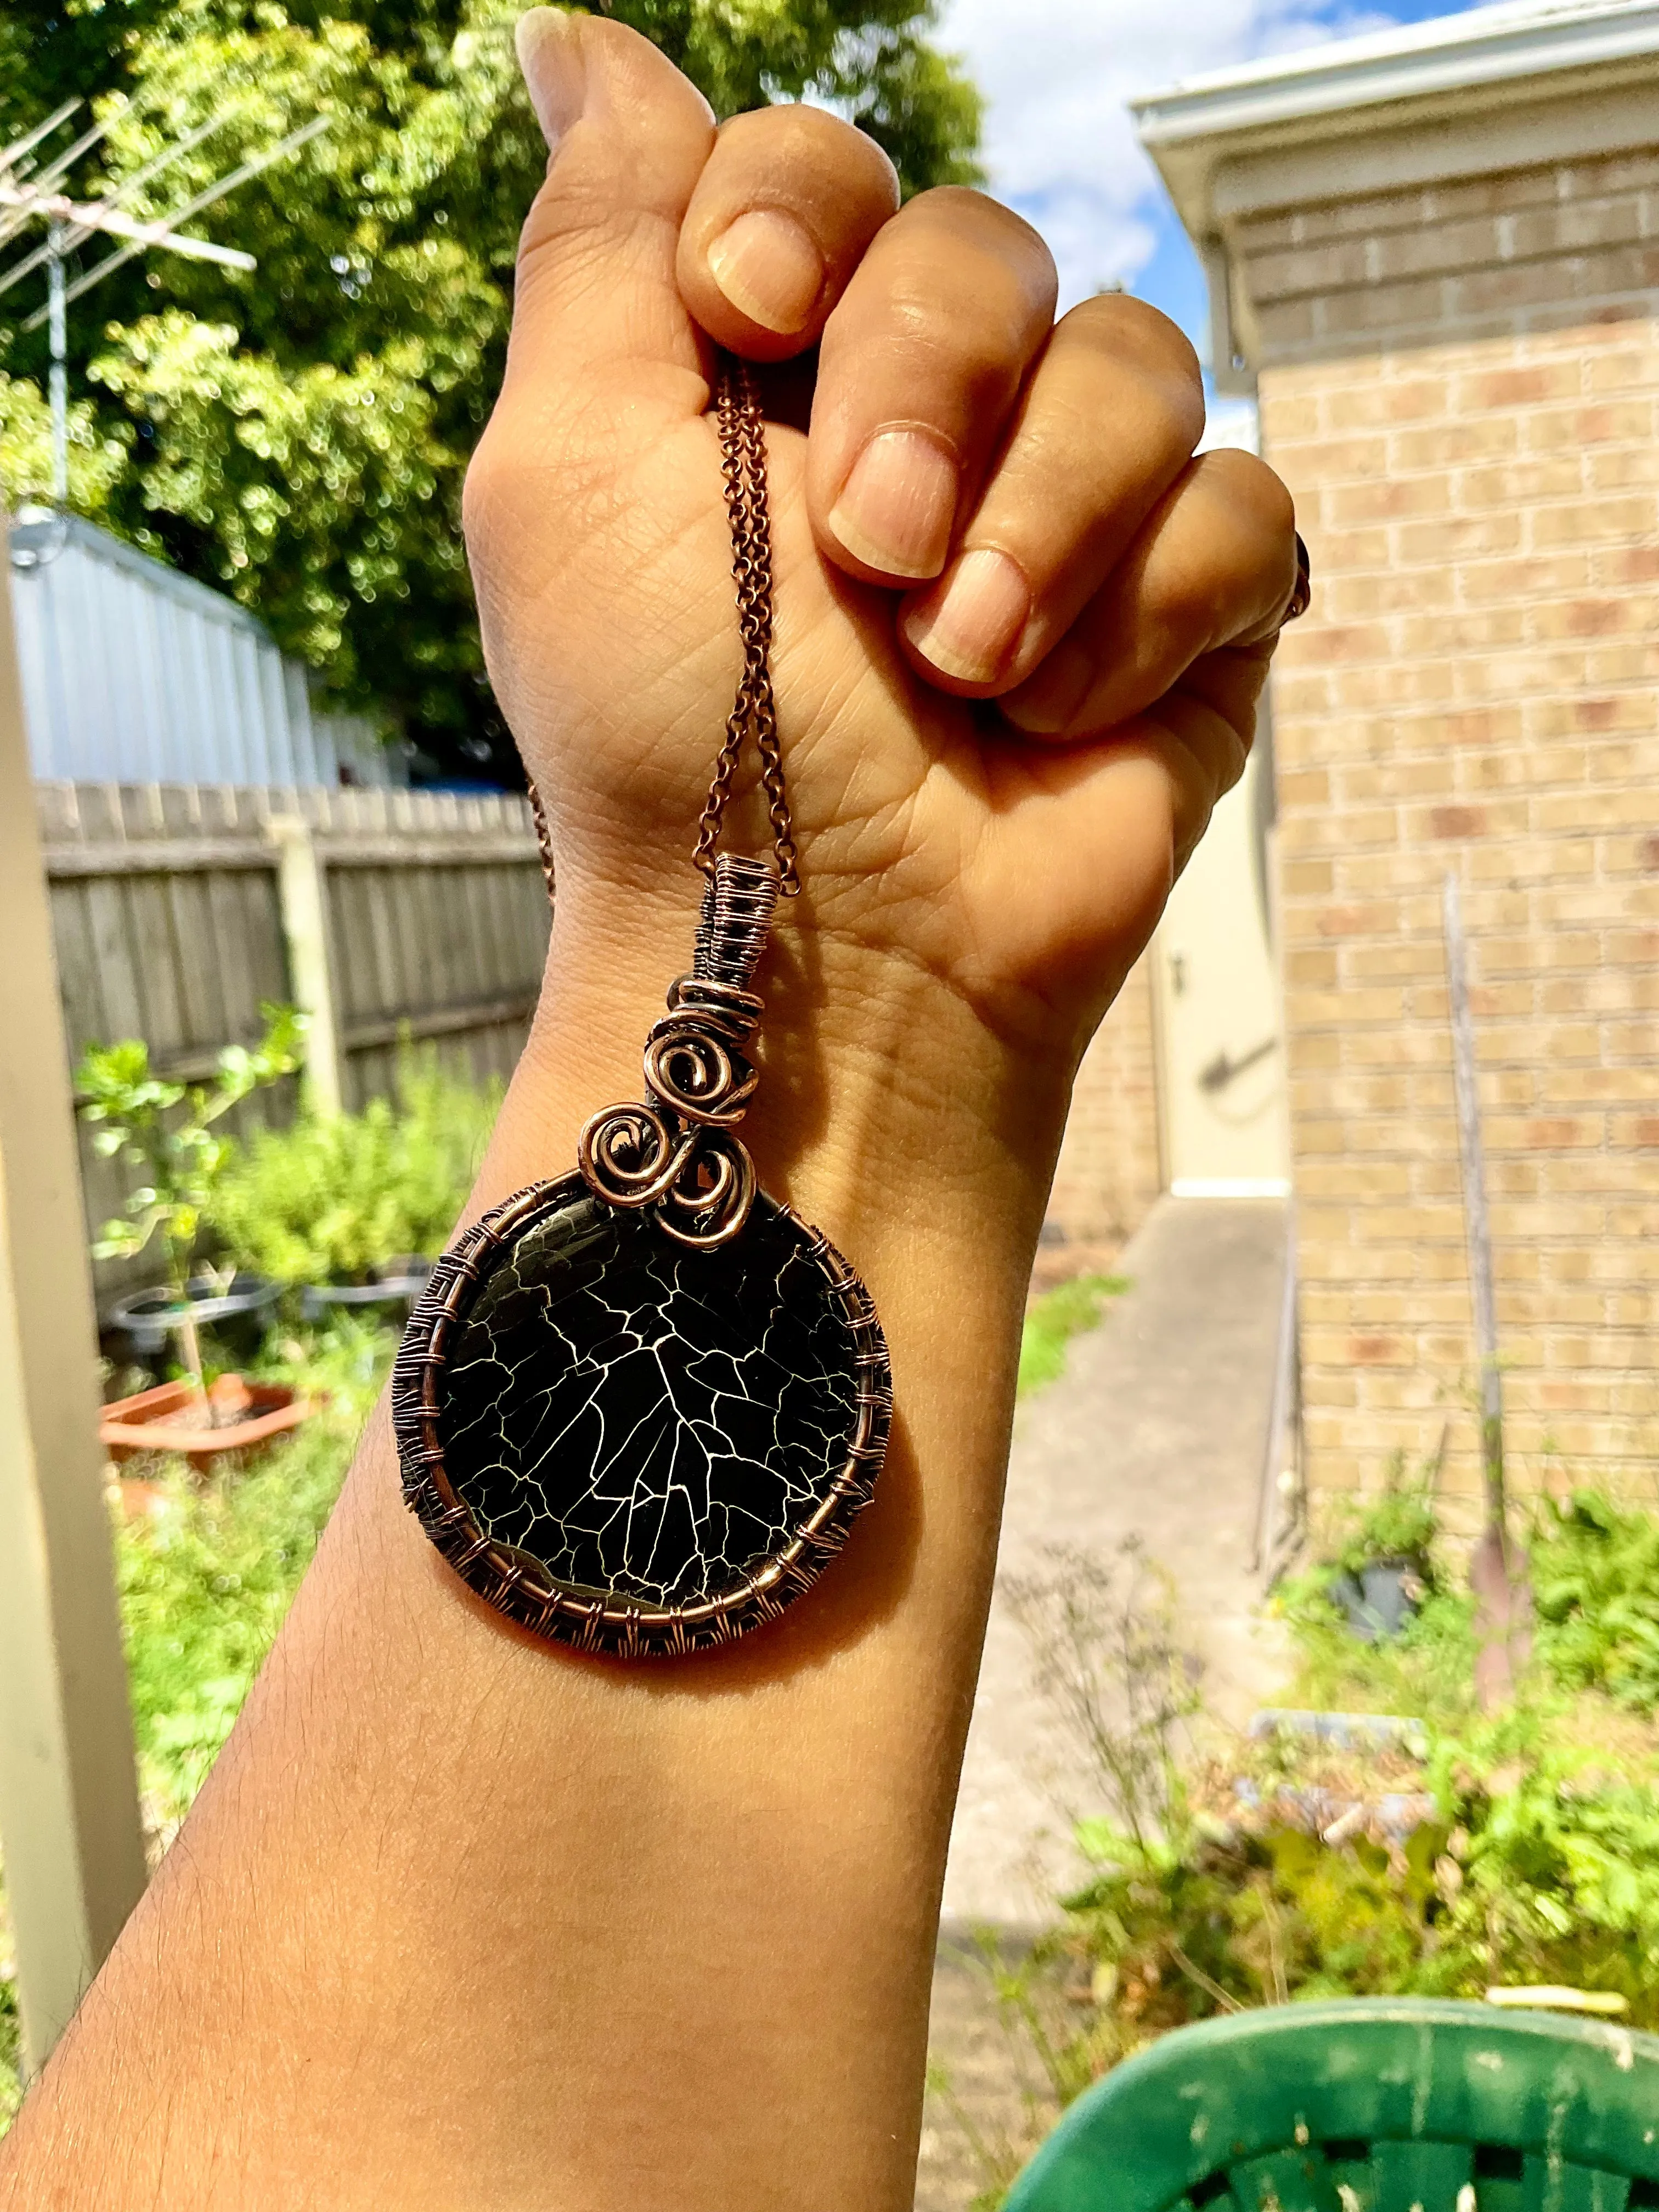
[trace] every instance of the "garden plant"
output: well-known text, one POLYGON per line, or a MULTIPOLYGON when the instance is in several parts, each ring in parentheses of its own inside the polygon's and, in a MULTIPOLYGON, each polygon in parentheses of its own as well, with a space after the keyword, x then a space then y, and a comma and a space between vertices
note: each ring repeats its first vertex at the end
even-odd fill
POLYGON ((1492 1990, 1552 1987, 1638 2027, 1659 2028, 1659 1514, 1585 1486, 1534 1507, 1527 1535, 1537 1615, 1532 1656, 1511 1705, 1486 1712, 1476 1695, 1477 1600, 1462 1589, 1432 1520, 1417 1556, 1426 1577, 1419 1607, 1395 1635, 1363 1642, 1333 1591, 1370 1544, 1420 1529, 1421 1486, 1393 1486, 1336 1534, 1326 1561, 1286 1586, 1279 1599, 1294 1659, 1282 1706, 1330 1714, 1393 1716, 1413 1725, 1371 1738, 1281 1729, 1232 1740, 1206 1714, 1167 1583, 1133 1548, 1112 1561, 1062 1551, 1012 1593, 1043 1689, 1087 1755, 1097 1800, 1073 1831, 1085 1871, 1030 1954, 1012 1959, 988 1941, 982 1956, 1027 2084, 1025 2128, 988 2133, 939 2077, 933 2092, 969 2135, 983 2183, 980 2212, 994 2208, 1059 2111, 1110 2068, 1170 2028, 1245 2008, 1334 1996, 1409 1994, 1482 1999, 1492 1990))
MULTIPOLYGON (((87 1048, 76 1073, 82 1117, 94 1127, 93 1146, 101 1157, 118 1159, 137 1176, 120 1216, 106 1223, 93 1248, 94 1257, 134 1258, 156 1242, 163 1253, 170 1300, 166 1316, 176 1335, 185 1371, 198 1396, 204 1389, 202 1349, 190 1291, 199 1239, 234 1146, 216 1125, 255 1091, 296 1072, 303 1058, 304 1018, 289 1007, 266 1005, 264 1034, 254 1047, 229 1046, 219 1054, 216 1075, 209 1085, 185 1085, 155 1074, 146 1042, 137 1038, 87 1048)), ((228 1287, 228 1277, 220 1275, 214 1286, 228 1287)))
POLYGON ((210 1224, 227 1250, 273 1280, 289 1285, 367 1283, 389 1261, 409 1256, 434 1257, 444 1248, 471 1188, 500 1102, 500 1086, 480 1089, 445 1073, 434 1049, 404 1047, 397 1066, 394 1097, 372 1099, 361 1113, 324 1115, 307 1109, 288 1128, 261 1128, 228 1162, 213 1193, 210 1224))

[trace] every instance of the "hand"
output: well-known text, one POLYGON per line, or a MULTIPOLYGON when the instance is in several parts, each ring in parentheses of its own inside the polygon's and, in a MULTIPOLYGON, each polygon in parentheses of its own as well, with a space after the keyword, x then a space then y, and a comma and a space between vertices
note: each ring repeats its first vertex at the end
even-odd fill
MULTIPOLYGON (((718 444, 708 403, 713 341, 781 371, 767 391, 778 623, 773 670, 821 990, 878 1000, 886 974, 924 970, 1006 1042, 1070 1066, 1146 938, 1216 799, 1239 775, 1294 568, 1291 499, 1265 465, 1235 451, 1191 458, 1205 418, 1198 362, 1182 334, 1155 309, 1122 295, 1095 298, 1054 324, 1055 269, 1042 241, 1020 218, 975 191, 935 190, 898 209, 895 175, 873 141, 820 111, 788 106, 738 117, 717 131, 701 95, 647 41, 617 22, 537 9, 520 23, 520 56, 553 155, 523 235, 507 377, 467 482, 466 522, 493 682, 552 822, 562 906, 603 937, 629 901, 669 902, 684 938, 699 886, 687 862, 739 664, 718 444)), ((766 848, 760 810, 727 833, 740 850, 766 848)))

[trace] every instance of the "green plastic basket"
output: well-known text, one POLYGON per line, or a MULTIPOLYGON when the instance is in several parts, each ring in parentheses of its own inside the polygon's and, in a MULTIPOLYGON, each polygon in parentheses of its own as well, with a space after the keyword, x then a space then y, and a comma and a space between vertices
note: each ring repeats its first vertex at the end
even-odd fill
POLYGON ((1079 2099, 1013 2186, 1008 2212, 1659 2212, 1659 2038, 1598 2022, 1443 2001, 1377 1999, 1289 2006, 1235 2014, 1167 2034, 1079 2099))

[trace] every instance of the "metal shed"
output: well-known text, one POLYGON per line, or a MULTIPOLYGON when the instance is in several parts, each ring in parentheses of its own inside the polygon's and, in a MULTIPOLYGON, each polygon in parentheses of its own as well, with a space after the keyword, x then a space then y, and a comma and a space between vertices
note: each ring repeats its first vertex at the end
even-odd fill
POLYGON ((12 593, 31 763, 36 779, 128 783, 195 783, 232 786, 404 785, 410 779, 398 753, 380 744, 368 718, 319 711, 303 665, 282 653, 259 621, 224 594, 182 575, 80 518, 25 509, 11 531, 12 593))

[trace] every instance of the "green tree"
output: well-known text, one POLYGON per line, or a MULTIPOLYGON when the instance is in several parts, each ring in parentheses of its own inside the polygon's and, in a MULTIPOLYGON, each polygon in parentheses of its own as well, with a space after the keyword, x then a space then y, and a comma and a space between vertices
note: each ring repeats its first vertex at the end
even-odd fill
MULTIPOLYGON (((192 228, 258 256, 249 276, 156 252, 129 264, 71 312, 72 498, 80 510, 249 605, 342 702, 381 710, 443 768, 513 777, 513 750, 488 691, 459 532, 459 483, 500 375, 518 230, 546 156, 512 56, 516 7, 498 0, 58 0, 0 10, 0 144, 76 91, 94 95, 108 135, 75 179, 86 194, 130 178, 161 149, 217 113, 215 133, 126 204, 157 216, 317 112, 331 118, 325 135, 197 218, 192 228)), ((615 0, 611 11, 650 35, 699 82, 720 114, 800 96, 836 106, 884 145, 908 188, 974 179, 979 98, 953 64, 927 45, 933 0, 615 0)), ((43 334, 20 327, 43 295, 38 278, 1 297, 0 489, 21 499, 49 482, 43 334)), ((89 241, 79 259, 88 268, 107 249, 89 241)))

